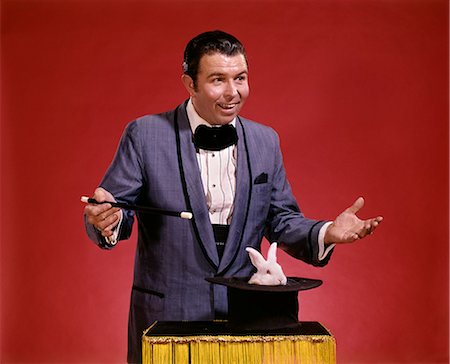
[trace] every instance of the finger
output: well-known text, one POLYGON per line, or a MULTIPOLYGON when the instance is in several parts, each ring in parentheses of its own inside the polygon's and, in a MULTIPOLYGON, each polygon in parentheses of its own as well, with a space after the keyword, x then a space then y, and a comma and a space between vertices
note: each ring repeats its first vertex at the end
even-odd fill
POLYGON ((87 216, 89 224, 94 224, 98 221, 105 219, 109 214, 108 211, 113 210, 117 210, 117 208, 112 208, 111 204, 104 204, 100 205, 86 205, 84 211, 86 216, 87 216))
POLYGON ((370 228, 370 233, 371 233, 376 229, 379 224, 378 221, 374 220, 375 221, 372 221, 370 228))
POLYGON ((361 238, 359 234, 357 233, 350 233, 347 239, 348 242, 352 242, 361 238))
POLYGON ((102 231, 102 235, 106 237, 110 236, 114 234, 114 231, 113 231, 117 224, 117 221, 114 222, 114 223, 108 226, 104 229, 102 231))
POLYGON ((363 239, 368 236, 372 234, 373 230, 372 227, 363 227, 365 228, 357 232, 359 239, 363 239))
POLYGON ((364 228, 360 230, 356 233, 359 239, 361 239, 365 237, 367 234, 368 236, 368 230, 365 228, 364 228))
POLYGON ((339 239, 336 239, 341 243, 350 243, 358 239, 359 239, 358 233, 353 230, 348 230, 344 232, 339 239))
POLYGON ((113 215, 117 214, 120 210, 120 209, 116 207, 112 207, 110 206, 112 205, 107 205, 111 207, 110 208, 106 210, 100 214, 98 216, 99 219, 104 220, 108 218, 113 215))
POLYGON ((88 222, 93 225, 99 220, 101 220, 101 218, 99 218, 99 216, 103 211, 103 210, 105 207, 103 205, 101 209, 97 206, 87 205, 84 210, 84 214, 86 215, 87 219, 88 222))
POLYGON ((94 225, 96 228, 102 231, 109 231, 113 229, 117 224, 119 219, 119 217, 117 214, 113 214, 108 216, 101 220, 99 219, 94 225))
POLYGON ((364 201, 363 197, 359 197, 353 204, 353 205, 346 209, 347 212, 354 214, 360 210, 364 205, 364 201))
POLYGON ((364 230, 360 235, 367 236, 367 235, 371 235, 376 228, 378 224, 376 221, 372 220, 371 220, 367 222, 366 222, 364 230))
POLYGON ((114 212, 113 218, 113 222, 107 228, 106 226, 106 230, 113 230, 117 226, 120 221, 122 217, 122 212, 119 208, 119 211, 115 213, 114 212))
POLYGON ((85 206, 85 211, 89 214, 95 216, 97 216, 112 208, 113 207, 109 204, 105 203, 106 204, 89 204, 85 206))
POLYGON ((112 230, 108 230, 106 229, 101 231, 101 235, 105 237, 109 237, 113 235, 113 231, 112 230))
POLYGON ((377 216, 379 217, 369 219, 365 221, 369 221, 371 225, 375 224, 377 227, 383 220, 384 219, 380 216, 377 216))
POLYGON ((363 228, 359 229, 357 232, 358 236, 361 238, 362 238, 368 235, 371 235, 378 225, 379 224, 377 220, 375 219, 365 220, 363 228))
POLYGON ((120 211, 120 209, 115 207, 111 207, 111 205, 107 204, 103 205, 93 206, 86 206, 85 209, 85 213, 88 219, 88 220, 91 224, 95 224, 97 222, 105 220, 108 217, 120 211))
POLYGON ((96 220, 99 224, 103 225, 103 229, 110 224, 107 222, 111 223, 117 220, 118 216, 117 213, 121 210, 117 208, 110 208, 110 209, 104 212, 96 217, 96 220))
POLYGON ((374 219, 370 219, 366 224, 366 228, 367 234, 371 234, 376 228, 378 226, 378 222, 374 219))

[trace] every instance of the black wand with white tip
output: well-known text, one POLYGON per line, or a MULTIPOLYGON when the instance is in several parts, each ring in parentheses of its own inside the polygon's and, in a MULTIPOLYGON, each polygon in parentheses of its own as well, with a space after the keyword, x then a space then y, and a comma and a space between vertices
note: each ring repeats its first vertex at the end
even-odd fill
POLYGON ((121 208, 127 210, 135 211, 144 213, 148 213, 164 215, 171 216, 179 217, 181 218, 190 220, 193 216, 191 212, 181 211, 173 211, 143 206, 132 205, 124 203, 105 201, 100 202, 92 198, 86 196, 82 196, 81 199, 82 202, 92 204, 109 204, 113 207, 121 208))

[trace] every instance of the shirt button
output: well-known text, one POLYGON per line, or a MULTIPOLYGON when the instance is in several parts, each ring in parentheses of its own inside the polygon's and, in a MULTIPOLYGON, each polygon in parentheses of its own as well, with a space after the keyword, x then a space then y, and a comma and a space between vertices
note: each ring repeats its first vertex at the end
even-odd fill
POLYGON ((212 157, 215 157, 215 154, 213 152, 212 157))
POLYGON ((217 186, 214 184, 212 184, 212 187, 215 188, 217 186))

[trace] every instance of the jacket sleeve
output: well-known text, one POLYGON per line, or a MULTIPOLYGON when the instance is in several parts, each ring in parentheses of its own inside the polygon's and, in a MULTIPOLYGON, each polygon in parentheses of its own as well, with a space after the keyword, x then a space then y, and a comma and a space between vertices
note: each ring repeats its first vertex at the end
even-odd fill
POLYGON ((319 221, 306 218, 300 210, 287 179, 282 159, 278 136, 274 132, 274 144, 275 164, 274 175, 272 184, 270 208, 266 222, 266 227, 265 236, 271 242, 278 241, 279 247, 290 255, 307 263, 317 266, 323 266, 327 264, 331 256, 330 251, 324 259, 319 260, 319 252, 318 239, 319 231, 326 221, 319 221))
MULTIPOLYGON (((110 192, 118 202, 122 202, 131 204, 135 204, 144 183, 144 175, 141 160, 141 144, 139 139, 138 126, 136 122, 132 122, 126 128, 122 136, 117 150, 113 160, 99 186, 110 192)), ((123 218, 119 228, 118 240, 123 240, 128 239, 131 235, 134 218, 134 212, 122 210, 123 214, 123 218)), ((93 225, 89 224, 85 217, 85 226, 88 237, 101 248, 106 249, 112 249, 116 244, 110 244, 93 225)))

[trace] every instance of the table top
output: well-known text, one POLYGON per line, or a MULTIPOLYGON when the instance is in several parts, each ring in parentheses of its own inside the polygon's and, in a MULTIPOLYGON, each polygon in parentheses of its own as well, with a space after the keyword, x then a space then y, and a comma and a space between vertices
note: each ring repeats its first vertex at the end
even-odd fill
POLYGON ((243 336, 256 335, 260 336, 289 335, 322 335, 331 336, 330 332, 318 322, 312 321, 303 321, 291 327, 273 330, 254 330, 250 331, 231 329, 227 326, 227 321, 155 321, 143 335, 150 337, 163 336, 165 337, 172 336, 182 337, 187 336, 220 336, 224 335, 239 336, 243 336))

